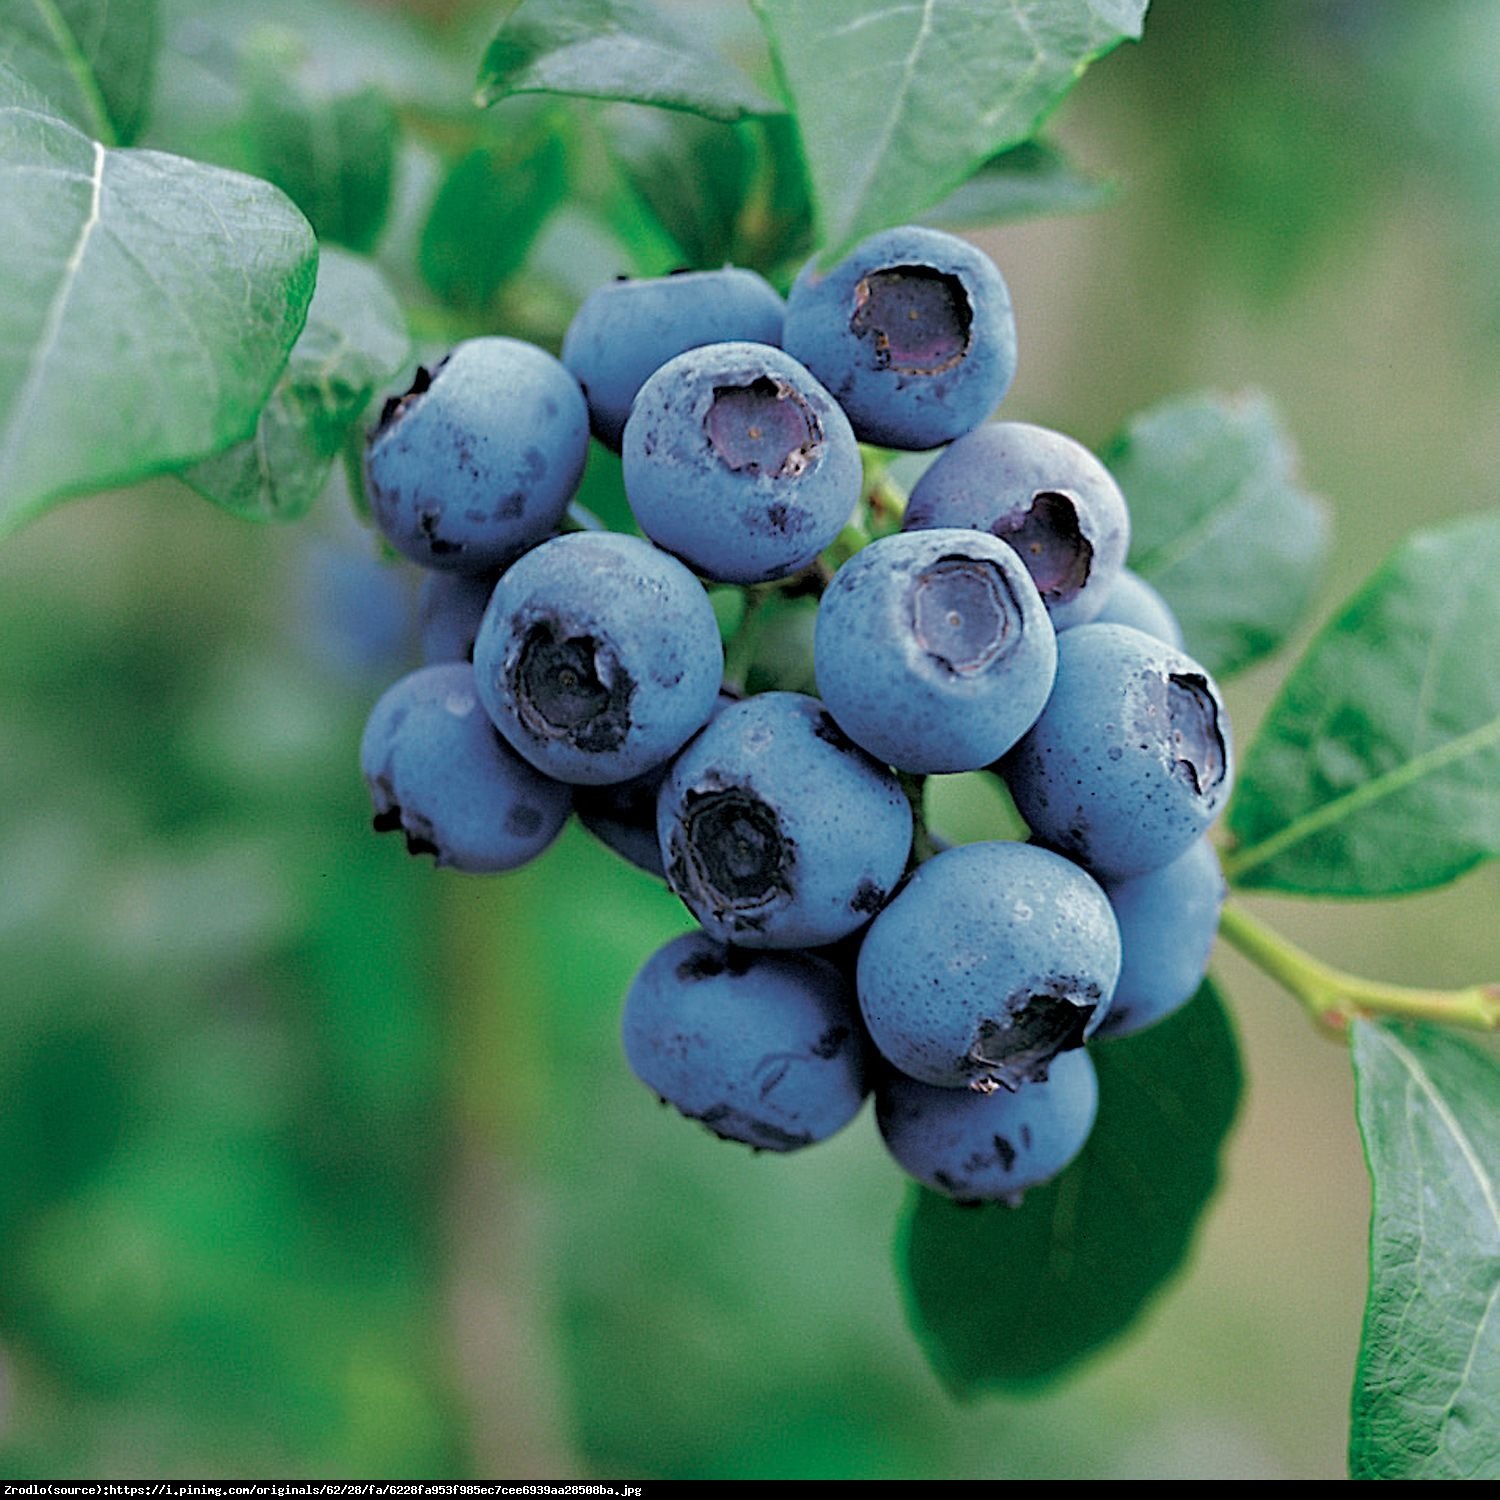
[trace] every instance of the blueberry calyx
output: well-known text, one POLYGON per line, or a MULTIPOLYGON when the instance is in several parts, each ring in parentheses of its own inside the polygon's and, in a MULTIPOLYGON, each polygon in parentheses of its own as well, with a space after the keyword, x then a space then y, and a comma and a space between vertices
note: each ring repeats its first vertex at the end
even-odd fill
POLYGON ((819 454, 823 444, 823 425, 809 404, 789 382, 763 374, 742 385, 714 386, 712 400, 704 417, 704 428, 711 449, 724 467, 732 471, 778 478, 802 475, 819 454))
POLYGON ((992 529, 995 536, 1011 545, 1023 559, 1044 601, 1064 603, 1075 597, 1087 584, 1092 568, 1094 548, 1080 528, 1078 500, 1063 491, 1037 491, 1028 505, 1001 518, 992 529))
POLYGON ((792 895, 790 872, 793 861, 792 845, 783 833, 776 812, 747 786, 686 793, 680 839, 671 879, 721 918, 730 911, 741 917, 792 895))
POLYGON ((979 1022, 968 1058, 985 1071, 969 1083, 976 1092, 989 1093, 1000 1087, 1014 1093, 1024 1082, 1046 1082, 1052 1061, 1061 1053, 1082 1046, 1089 1023, 1098 1005, 1098 985, 1073 986, 1063 983, 1056 993, 1036 993, 1013 1002, 1005 1024, 989 1018, 979 1022))
POLYGON ((1227 755, 1213 692, 1205 678, 1196 674, 1173 674, 1168 675, 1168 708, 1175 769, 1191 787, 1195 794, 1204 796, 1222 784, 1226 771, 1227 755))
POLYGON ((876 368, 930 377, 954 369, 968 354, 972 338, 973 309, 961 278, 924 265, 896 265, 869 272, 856 283, 850 329, 856 336, 872 344, 876 368))
POLYGON ((914 580, 911 601, 913 635, 921 648, 955 675, 970 676, 981 672, 1013 649, 1020 637, 1021 610, 1000 567, 985 560, 946 555, 919 573, 914 580))
POLYGON ((551 618, 536 621, 526 630, 512 668, 510 687, 523 723, 536 734, 565 741, 588 754, 617 750, 626 740, 630 727, 630 705, 635 685, 606 645, 590 634, 569 635, 561 622, 551 618))

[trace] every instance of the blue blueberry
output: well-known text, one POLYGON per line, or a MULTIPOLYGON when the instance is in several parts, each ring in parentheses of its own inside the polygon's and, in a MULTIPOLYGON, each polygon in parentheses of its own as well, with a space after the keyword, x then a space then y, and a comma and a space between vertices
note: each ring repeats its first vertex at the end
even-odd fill
POLYGON ((1054 1178, 1077 1157, 1092 1130, 1098 1110, 1097 1076, 1091 1058, 1081 1049, 1058 1056, 1046 1081, 1026 1081, 1014 1092, 979 1093, 932 1086, 891 1073, 876 1084, 876 1121, 888 1150, 908 1174, 929 1188, 961 1202, 1001 1201, 1018 1206, 1026 1190, 1054 1178))
MULTIPOLYGON (((641 776, 620 783, 594 787, 577 787, 573 802, 580 821, 589 832, 629 862, 659 878, 666 879, 657 831, 657 803, 670 763, 666 762, 641 776)), ((713 711, 714 715, 739 699, 721 688, 713 711)))
POLYGON ((377 832, 403 830, 410 853, 433 855, 436 864, 474 874, 512 869, 539 855, 562 829, 571 805, 570 789, 536 772, 504 743, 480 704, 471 667, 465 663, 441 663, 417 669, 389 688, 372 711, 361 741, 361 767, 372 797, 377 832))
POLYGON ((587 406, 575 380, 552 355, 530 344, 509 338, 485 337, 462 342, 429 374, 423 369, 406 395, 388 400, 366 450, 365 471, 372 512, 385 535, 400 552, 421 565, 449 571, 478 572, 502 567, 554 530, 581 480, 588 442, 587 406))
POLYGON ((1014 547, 1031 573, 1058 631, 1086 622, 1100 612, 1123 567, 1130 536, 1129 517, 1121 491, 1107 469, 1084 446, 1053 430, 1018 422, 987 423, 957 440, 929 467, 913 489, 903 525, 906 530, 961 526, 989 532, 1014 547))
POLYGON ((1008 390, 1016 363, 1015 327, 1007 285, 991 260, 970 243, 940 231, 910 226, 884 231, 864 240, 826 275, 812 261, 802 269, 788 297, 783 345, 818 377, 842 405, 861 441, 902 449, 932 449, 961 435, 986 419, 1008 390))
POLYGON ((485 614, 474 650, 476 681, 486 709, 513 748, 544 773, 569 783, 600 785, 638 777, 672 756, 710 717, 722 679, 723 653, 716 619, 705 589, 684 566, 639 538, 610 532, 577 532, 553 538, 525 554, 500 578, 485 614))
POLYGON ((1205 976, 1223 902, 1227 892, 1217 855, 1207 839, 1199 839, 1183 854, 1162 868, 1130 879, 1105 884, 1121 933, 1122 967, 1112 1006, 1100 1028, 1100 1036, 1123 1036, 1148 1027, 1181 1007, 1194 995, 1205 976))
POLYGON ((754 271, 728 266, 718 270, 678 273, 662 278, 620 280, 595 289, 584 301, 565 332, 561 360, 578 381, 586 395, 593 432, 606 445, 618 451, 631 406, 640 387, 656 369, 684 351, 708 344, 734 340, 780 346, 785 304, 772 287, 754 271))
POLYGON ((625 490, 637 522, 650 538, 708 578, 748 584, 783 577, 810 565, 846 524, 862 492, 862 468, 858 447, 846 417, 826 391, 802 366, 779 350, 763 344, 731 342, 693 349, 667 362, 643 384, 625 428, 622 453, 625 490))
POLYGON ((1076 859, 1101 879, 1121 880, 1162 867, 1187 850, 1207 829, 1227 802, 1234 777, 1229 720, 1217 687, 1205 669, 1183 653, 1128 626, 1091 623, 1058 636, 1058 670, 1053 692, 1040 718, 1005 759, 1002 771, 1017 807, 1037 841, 1076 859))
POLYGON ((1009 749, 1040 713, 1051 689, 1057 657, 1054 633, 1039 594, 1013 549, 972 529, 947 529, 897 534, 876 540, 843 564, 824 593, 817 615, 815 655, 819 693, 844 732, 878 759, 911 772, 959 772, 987 766, 1009 749))
POLYGON ((920 866, 867 932, 858 960, 858 990, 866 1024, 877 1049, 903 1074, 942 1088, 1015 1088, 1026 1081, 1044 1079, 1058 1054, 1078 1047, 1096 1030, 1110 1001, 1121 964, 1118 929, 1105 892, 1081 868, 1042 848, 1011 842, 980 842, 947 849, 920 866))
POLYGON ((492 570, 476 574, 427 572, 424 576, 418 599, 420 642, 423 661, 428 664, 445 661, 472 661, 475 642, 484 613, 500 573, 492 570))
POLYGON ((648 960, 628 990, 622 1025, 624 1047, 631 1070, 660 1097, 722 1137, 774 1152, 793 1150, 827 1138, 854 1118, 867 1091, 871 1061, 849 985, 832 963, 811 954, 754 952, 723 946, 700 932, 675 938, 648 960))
POLYGON ((1094 622, 1126 625, 1139 630, 1179 650, 1185 649, 1185 641, 1181 627, 1171 609, 1156 589, 1131 569, 1123 568, 1094 622))
POLYGON ((894 776, 846 738, 819 701, 800 694, 771 691, 726 708, 678 757, 662 789, 657 826, 668 883, 709 933, 718 940, 758 948, 812 947, 834 942, 864 925, 886 900, 902 874, 911 847, 911 809, 894 776))

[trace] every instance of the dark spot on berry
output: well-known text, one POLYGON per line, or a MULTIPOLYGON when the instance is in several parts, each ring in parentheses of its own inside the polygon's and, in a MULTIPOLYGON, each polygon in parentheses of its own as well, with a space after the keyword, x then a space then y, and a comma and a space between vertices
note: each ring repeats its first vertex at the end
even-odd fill
POLYGON ((855 308, 849 324, 852 332, 871 346, 876 369, 890 369, 903 374, 935 376, 955 368, 967 355, 971 342, 973 310, 961 278, 929 266, 897 265, 870 272, 855 285, 855 308))
POLYGON ((1086 584, 1092 570, 1093 546, 1082 532, 1076 498, 1061 491, 1037 491, 1023 508, 1011 511, 995 522, 991 529, 995 536, 1011 545, 1025 565, 1044 600, 1050 603, 1061 603, 1073 599, 1086 584))
POLYGON ((997 1134, 992 1138, 997 1158, 1003 1170, 1008 1173, 1012 1170, 1017 1154, 1010 1141, 997 1134))
POLYGON ((539 832, 543 823, 543 815, 540 809, 529 805, 521 805, 512 808, 506 817, 506 830, 512 835, 519 838, 532 838, 539 832))
POLYGON ((762 374, 745 385, 717 386, 703 422, 710 449, 722 465, 731 471, 777 478, 793 478, 803 473, 820 453, 823 441, 822 422, 801 394, 788 382, 762 374))
POLYGON ((866 878, 859 885, 849 903, 851 910, 872 915, 880 910, 885 901, 885 892, 874 882, 866 878))
POLYGON ((843 732, 829 713, 825 710, 820 710, 814 721, 813 730, 814 736, 844 753, 854 752, 856 748, 853 743, 843 732))
POLYGON ((1010 654, 1022 637, 1021 609, 999 565, 979 559, 952 556, 941 558, 917 575, 913 582, 910 603, 913 635, 924 650, 954 675, 976 675, 1010 654))
POLYGON ((844 1025, 834 1025, 823 1032, 812 1048, 813 1055, 821 1059, 830 1060, 839 1054, 850 1037, 850 1028, 844 1025))
POLYGON ((525 498, 523 492, 518 490, 510 493, 498 502, 493 512, 493 518, 497 520, 512 520, 520 518, 524 511, 525 498))

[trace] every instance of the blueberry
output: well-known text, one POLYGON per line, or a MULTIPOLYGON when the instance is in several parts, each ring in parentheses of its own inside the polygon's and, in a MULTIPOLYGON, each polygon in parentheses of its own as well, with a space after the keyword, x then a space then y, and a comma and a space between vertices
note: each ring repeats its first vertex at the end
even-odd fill
POLYGON ((1132 570, 1124 567, 1106 598, 1103 608, 1096 618, 1096 623, 1110 623, 1126 625, 1139 630, 1179 650, 1186 649, 1182 628, 1170 608, 1157 590, 1132 570))
POLYGON ((651 957, 632 983, 625 1003, 622 1031, 627 1060, 635 1074, 660 1097, 719 1136, 781 1153, 823 1140, 847 1124, 858 1111, 868 1087, 870 1057, 850 988, 833 964, 812 954, 752 952, 723 946, 700 932, 675 938, 651 957))
POLYGON ((1207 839, 1199 839, 1183 854, 1158 870, 1105 885, 1121 933, 1122 967, 1112 1006, 1100 1029, 1100 1036, 1122 1036, 1146 1028, 1178 1009, 1194 995, 1206 973, 1226 889, 1217 856, 1207 839))
POLYGON ((749 583, 784 577, 808 565, 838 535, 860 498, 862 470, 858 447, 845 415, 821 385, 795 360, 766 344, 718 343, 686 352, 660 367, 641 388, 625 429, 622 454, 625 487, 632 511, 645 534, 705 576, 720 581, 749 583))
POLYGON ((465 663, 441 663, 417 669, 389 688, 372 710, 361 743, 361 767, 373 800, 377 832, 403 830, 410 853, 434 855, 436 864, 475 874, 516 868, 541 853, 557 835, 570 812, 570 789, 536 772, 504 743, 480 704, 471 667, 465 663))
POLYGON ((867 932, 858 960, 858 990, 866 1023, 876 1047, 901 1073, 940 1087, 1015 1088, 1026 1081, 1044 1079, 1058 1054, 1078 1047, 1099 1025, 1114 989, 1120 965, 1119 934, 1106 895, 1088 873, 1050 851, 1015 842, 979 842, 946 850, 920 866, 867 932))
POLYGON ((1187 850, 1208 828, 1228 800, 1234 774, 1229 721, 1216 685, 1204 668, 1184 654, 1128 626, 1091 623, 1058 636, 1058 671, 1053 693, 1039 720, 1003 761, 1003 773, 1017 807, 1038 841, 1079 861, 1101 879, 1120 880, 1162 867, 1187 850))
POLYGON ((722 677, 723 653, 715 617, 705 589, 684 566, 639 538, 609 532, 577 532, 553 538, 521 557, 499 580, 484 617, 474 652, 476 679, 484 705, 506 739, 526 760, 560 781, 597 785, 629 780, 666 761, 710 717, 722 677))
POLYGON ((662 278, 619 280, 596 289, 581 305, 564 335, 561 360, 585 390, 593 432, 604 443, 618 452, 633 399, 646 379, 665 362, 692 348, 724 341, 745 341, 780 346, 785 304, 768 282, 753 271, 727 266, 719 270, 681 273, 662 278))
POLYGON ((588 442, 588 409, 575 380, 553 356, 530 344, 509 338, 485 337, 462 342, 430 375, 423 369, 406 395, 388 400, 366 451, 365 471, 372 510, 384 534, 399 551, 421 565, 448 571, 477 572, 502 567, 553 531, 581 480, 588 442))
POLYGON ((1129 543, 1129 520, 1124 499, 1110 472, 1080 443, 1049 429, 1015 421, 983 425, 953 443, 927 470, 913 489, 903 525, 906 530, 961 526, 989 532, 1014 547, 1032 575, 1058 631, 1089 621, 1101 610, 1123 566, 1129 543))
MULTIPOLYGON (((666 879, 657 832, 657 803, 670 763, 664 763, 629 781, 602 786, 576 788, 573 803, 581 823, 599 840, 634 865, 660 878, 666 879)), ((716 714, 738 699, 728 691, 721 688, 712 713, 716 714)))
POLYGON ((483 616, 500 573, 492 570, 474 574, 430 572, 425 574, 418 598, 420 640, 423 661, 428 664, 445 661, 472 661, 475 642, 483 616))
POLYGON ((662 789, 657 825, 668 883, 714 938, 756 948, 805 947, 831 943, 863 926, 878 911, 902 874, 913 836, 910 807, 894 776, 846 738, 816 698, 772 691, 726 708, 678 757, 662 789))
POLYGON ((956 438, 984 420, 1005 395, 1014 374, 1016 355, 1014 323, 1007 286, 993 262, 973 245, 941 231, 906 226, 871 235, 825 275, 811 261, 798 276, 788 298, 783 344, 826 385, 844 408, 860 440, 893 448, 930 449, 956 438))
POLYGON ((1024 1082, 1016 1091, 985 1094, 930 1086, 896 1074, 885 1075, 876 1085, 876 1120, 886 1146, 905 1171, 927 1187, 962 1202, 998 1200, 1017 1206, 1026 1190, 1056 1177, 1079 1154, 1094 1126, 1098 1103, 1097 1077, 1092 1061, 1081 1048, 1058 1057, 1047 1080, 1024 1082))
POLYGON ((988 765, 1009 749, 1040 713, 1052 686, 1056 660, 1055 635, 1038 592, 1012 548, 972 529, 947 529, 898 534, 877 540, 845 562, 825 592, 818 610, 815 648, 818 688, 832 715, 852 739, 881 760, 911 772, 960 772, 988 765))

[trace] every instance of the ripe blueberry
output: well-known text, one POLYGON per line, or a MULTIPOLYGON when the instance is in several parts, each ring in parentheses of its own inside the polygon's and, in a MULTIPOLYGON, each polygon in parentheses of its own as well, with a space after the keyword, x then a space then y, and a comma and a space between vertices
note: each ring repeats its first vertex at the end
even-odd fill
POLYGON ((609 532, 578 532, 556 537, 522 556, 499 580, 483 619, 474 653, 476 680, 485 707, 511 746, 540 770, 565 782, 598 785, 629 780, 666 761, 710 717, 722 677, 723 653, 713 609, 701 584, 678 562, 639 538, 609 532))
POLYGON ((530 344, 508 338, 482 337, 461 344, 429 375, 424 370, 404 397, 390 399, 369 440, 365 460, 367 485, 374 517, 393 546, 418 564, 447 571, 478 572, 502 567, 554 530, 581 480, 588 442, 587 408, 576 382, 553 356, 530 344))
POLYGON ((1120 966, 1119 932, 1105 893, 1084 870, 1046 849, 1010 842, 980 842, 948 849, 920 866, 867 932, 858 959, 858 991, 866 1023, 876 1047, 901 1072, 937 1087, 1015 1088, 1026 1081, 1044 1079, 1058 1054, 1079 1047, 1097 1028, 1111 999, 1120 966))
POLYGON ((788 298, 783 345, 824 383, 842 405, 861 441, 905 449, 929 449, 950 441, 983 421, 1007 392, 1016 367, 1015 331, 1008 290, 994 262, 969 243, 937 230, 910 226, 883 231, 864 240, 826 275, 811 261, 799 274, 788 298))
POLYGON ((691 348, 724 341, 745 341, 780 346, 785 303, 772 287, 753 271, 727 266, 718 270, 681 273, 661 278, 620 280, 597 288, 581 305, 564 335, 561 360, 578 381, 587 398, 592 429, 601 442, 618 451, 631 406, 642 384, 662 364, 691 348))
POLYGON ((466 663, 442 663, 419 668, 388 688, 371 713, 361 742, 361 766, 374 803, 376 831, 404 831, 409 852, 434 855, 435 864, 477 874, 515 868, 540 854, 560 831, 570 809, 570 790, 533 769, 502 740, 480 704, 471 667, 466 663))
POLYGON ((793 359, 768 345, 722 342, 688 351, 659 368, 642 387, 626 425, 622 455, 625 488, 633 512, 644 533, 704 576, 721 581, 749 583, 784 577, 808 565, 838 535, 858 501, 862 480, 860 455, 847 419, 821 385, 793 359))
POLYGON ((1032 575, 1057 631, 1088 621, 1101 609, 1123 566, 1129 542, 1129 520, 1123 496, 1109 471, 1082 445, 1057 432, 1022 422, 987 423, 954 442, 926 471, 913 490, 903 524, 905 530, 960 526, 986 531, 1013 546, 1032 575))

